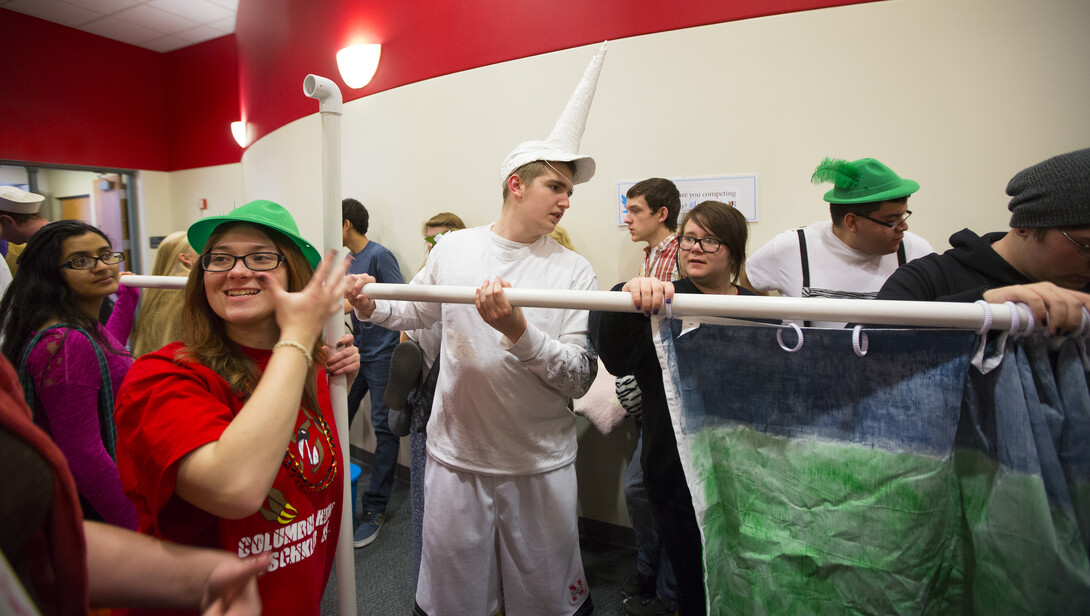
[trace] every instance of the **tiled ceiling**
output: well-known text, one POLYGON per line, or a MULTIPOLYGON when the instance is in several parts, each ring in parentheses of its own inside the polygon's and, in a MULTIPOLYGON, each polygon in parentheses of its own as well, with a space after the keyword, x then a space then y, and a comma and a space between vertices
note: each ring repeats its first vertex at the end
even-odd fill
POLYGON ((160 52, 170 51, 229 34, 234 32, 238 0, 0 0, 0 7, 119 41, 160 52))

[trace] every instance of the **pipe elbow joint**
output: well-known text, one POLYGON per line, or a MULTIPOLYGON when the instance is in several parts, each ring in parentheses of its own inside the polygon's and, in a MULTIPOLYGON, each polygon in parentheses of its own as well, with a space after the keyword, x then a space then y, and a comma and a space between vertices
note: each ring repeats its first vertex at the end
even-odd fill
POLYGON ((320 112, 342 114, 343 98, 340 90, 334 82, 327 78, 311 74, 305 77, 303 86, 304 94, 308 97, 317 99, 320 104, 319 108, 320 112))

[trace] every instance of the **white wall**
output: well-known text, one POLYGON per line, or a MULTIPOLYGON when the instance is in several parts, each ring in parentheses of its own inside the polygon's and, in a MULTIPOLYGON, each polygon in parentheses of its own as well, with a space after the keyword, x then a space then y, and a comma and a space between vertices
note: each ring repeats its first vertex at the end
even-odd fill
MULTIPOLYGON (((612 41, 581 148, 598 160, 597 177, 578 188, 562 225, 570 231, 577 249, 591 260, 603 288, 634 274, 642 251, 615 222, 615 183, 652 176, 678 177, 756 172, 759 178, 759 222, 751 225, 750 253, 783 229, 825 218, 829 210, 820 197, 828 187, 809 184, 810 173, 823 157, 876 157, 923 187, 910 201, 912 230, 942 249, 949 235, 966 226, 982 232, 1007 228, 1004 187, 1014 172, 1053 155, 1090 145, 1090 70, 1090 3, 1085 0, 900 0, 797 13, 612 41)), ((419 224, 438 211, 454 211, 473 226, 492 222, 500 208, 499 164, 516 143, 546 136, 595 48, 588 46, 449 75, 348 102, 343 119, 343 195, 359 198, 372 212, 371 238, 392 248, 408 278, 424 258, 419 224)), ((305 236, 320 240, 321 169, 318 113, 269 134, 248 148, 240 165, 244 199, 270 198, 292 209, 305 236)), ((584 494, 584 515, 623 523, 628 519, 607 486, 620 486, 621 453, 613 462, 580 467, 581 482, 605 498, 584 494)), ((203 171, 188 177, 186 191, 171 189, 171 207, 187 208, 206 178, 203 171)), ((624 451, 625 434, 580 443, 624 451)))
POLYGON ((156 251, 149 247, 149 237, 165 236, 175 231, 183 230, 203 216, 225 214, 235 207, 243 204, 241 164, 237 163, 171 172, 140 171, 138 177, 139 201, 141 205, 141 246, 147 271, 142 273, 150 274, 156 251), (207 210, 199 210, 198 199, 207 199, 207 210))
MULTIPOLYGON (((615 223, 615 182, 654 176, 676 177, 755 172, 759 178, 759 221, 751 226, 750 253, 779 231, 828 216, 821 196, 828 186, 811 186, 809 176, 822 157, 876 157, 923 187, 912 199, 912 230, 942 248, 950 234, 966 226, 982 231, 1004 228, 1008 219, 1003 188, 1013 173, 1046 157, 1090 144, 1090 74, 1085 63, 1090 56, 1090 3, 1080 0, 903 0, 804 12, 612 41, 581 149, 597 157, 598 173, 590 183, 579 187, 562 225, 571 232, 577 249, 593 261, 602 286, 627 278, 637 267, 641 251, 615 223)), ((420 222, 438 211, 454 211, 472 225, 489 223, 500 206, 498 165, 518 141, 546 136, 594 50, 589 46, 462 72, 348 102, 343 120, 343 194, 361 199, 372 213, 372 238, 393 249, 408 276, 421 262, 420 222)), ((316 114, 279 129, 251 146, 242 161, 246 198, 273 198, 300 214, 304 234, 320 239, 319 221, 313 213, 321 201, 320 123, 316 114)))

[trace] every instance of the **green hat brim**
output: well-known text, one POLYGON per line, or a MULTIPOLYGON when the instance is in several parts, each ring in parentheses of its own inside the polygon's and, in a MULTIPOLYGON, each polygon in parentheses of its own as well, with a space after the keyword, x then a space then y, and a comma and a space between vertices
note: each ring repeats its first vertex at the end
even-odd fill
POLYGON ((321 260, 321 253, 309 242, 300 235, 293 219, 286 209, 272 201, 258 200, 246 204, 225 215, 205 217, 192 224, 187 231, 187 239, 191 247, 199 254, 203 253, 209 238, 219 226, 229 223, 246 223, 274 230, 282 234, 292 241, 301 251, 308 262, 313 268, 317 268, 321 260))
POLYGON ((882 191, 862 194, 860 190, 843 190, 835 188, 825 193, 823 200, 831 204, 854 204, 885 201, 909 196, 919 190, 920 186, 917 181, 906 179, 901 179, 898 185, 882 191))

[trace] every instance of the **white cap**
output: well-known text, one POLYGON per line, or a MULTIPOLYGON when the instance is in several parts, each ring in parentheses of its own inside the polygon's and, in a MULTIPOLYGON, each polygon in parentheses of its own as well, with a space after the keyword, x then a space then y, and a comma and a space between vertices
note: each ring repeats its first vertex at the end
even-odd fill
POLYGON ((571 163, 573 168, 573 184, 579 184, 591 180, 595 171, 595 161, 589 156, 578 154, 579 146, 606 52, 607 42, 603 42, 586 69, 581 81, 574 92, 552 131, 545 141, 536 140, 520 143, 508 156, 501 167, 501 180, 504 184, 512 173, 521 166, 534 161, 554 161, 571 163))
POLYGON ((43 196, 22 190, 13 186, 0 186, 0 211, 4 211, 9 213, 26 214, 34 214, 38 212, 41 204, 44 200, 43 196))

